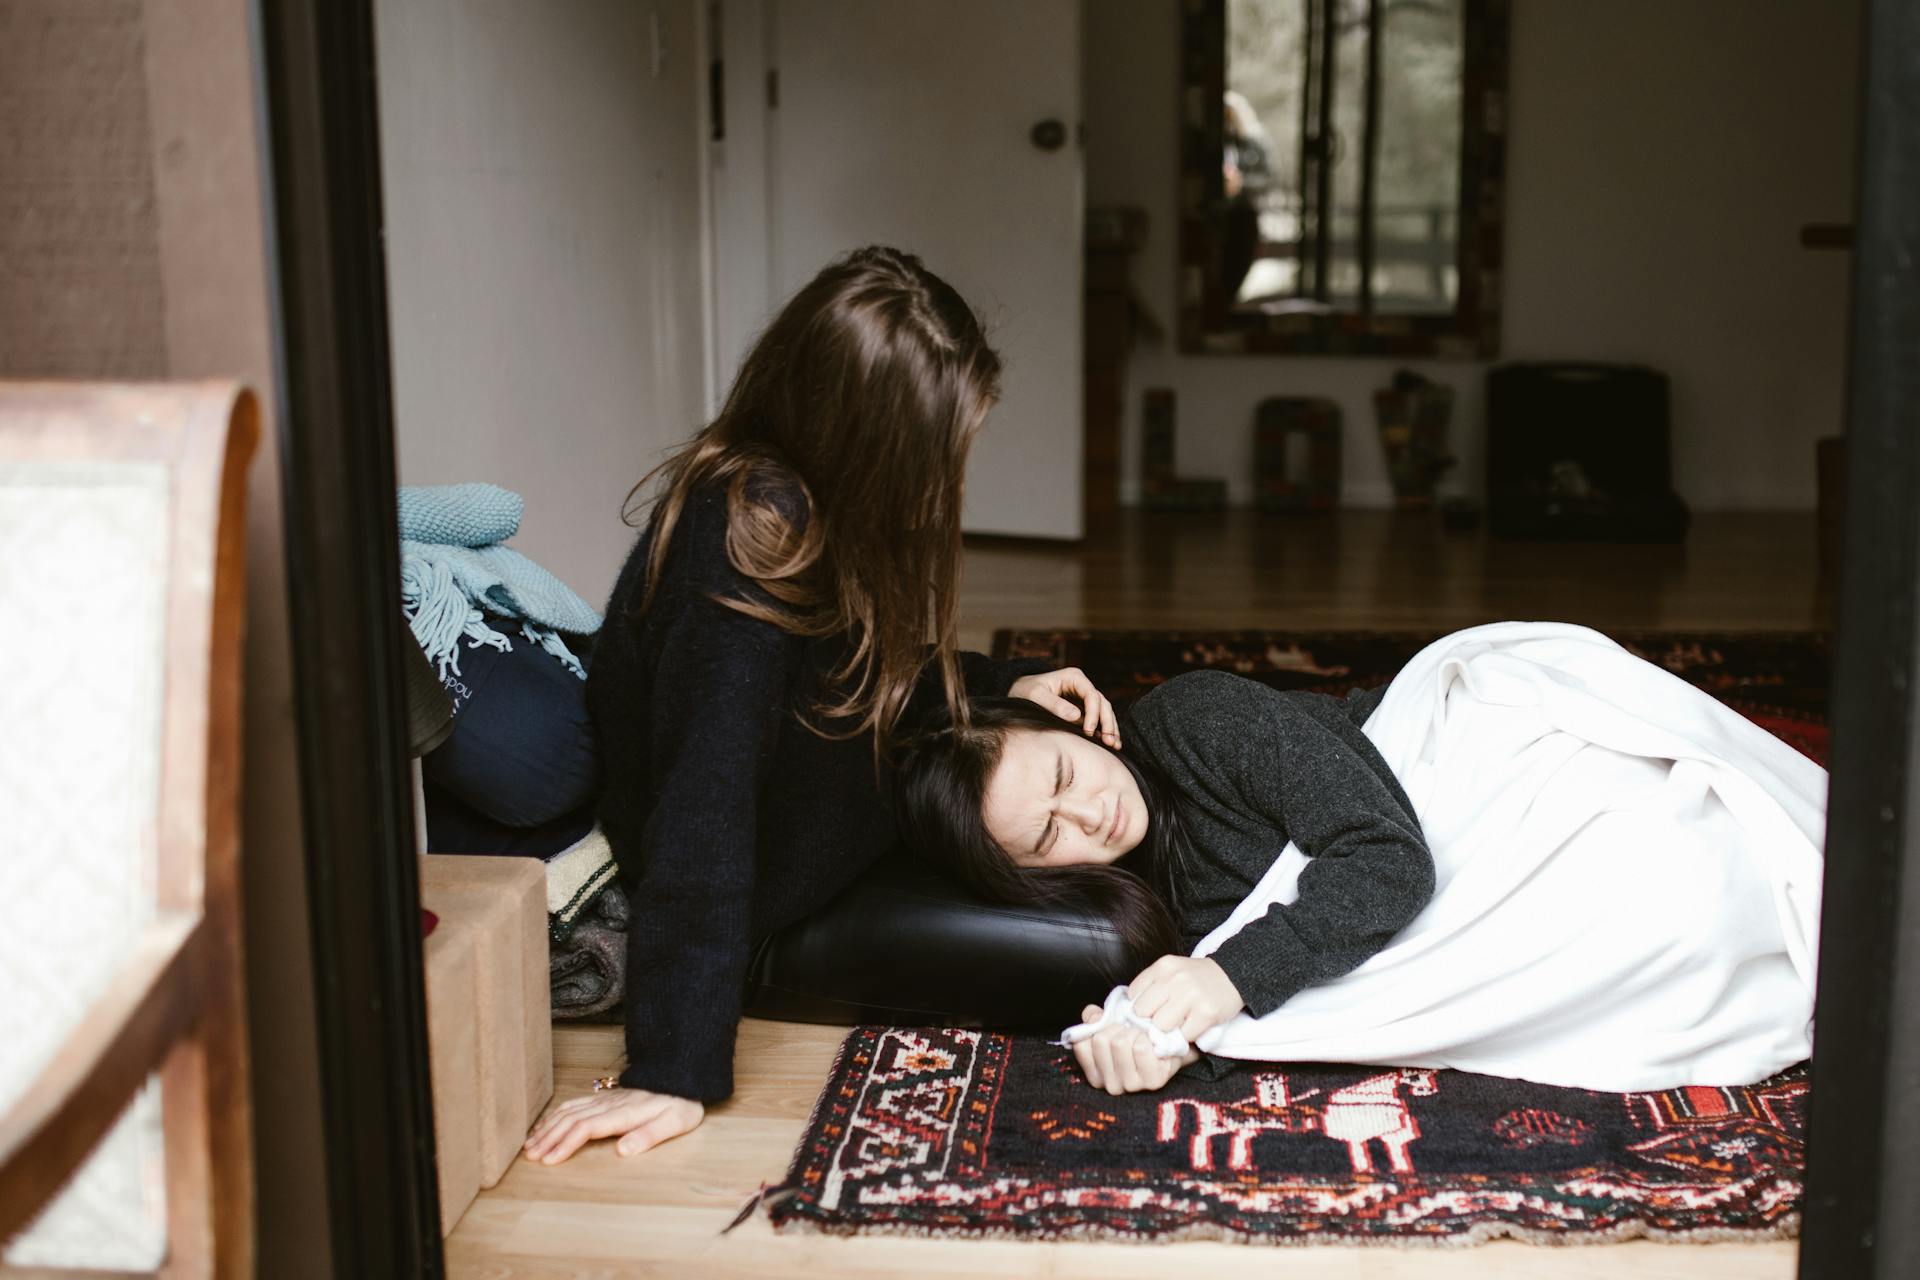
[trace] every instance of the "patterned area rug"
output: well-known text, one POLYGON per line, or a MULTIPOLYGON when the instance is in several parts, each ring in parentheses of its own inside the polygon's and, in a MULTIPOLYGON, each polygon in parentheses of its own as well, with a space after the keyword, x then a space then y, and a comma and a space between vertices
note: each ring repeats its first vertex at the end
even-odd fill
POLYGON ((1600 1242, 1637 1236, 1696 1241, 1791 1235, 1797 1228, 1808 1094, 1803 1067, 1754 1086, 1611 1094, 1548 1087, 1453 1071, 1307 1066, 1247 1070, 1216 1082, 1177 1080, 1164 1092, 1113 1098, 1084 1084, 1069 1053, 1040 1039, 958 1029, 860 1028, 847 1040, 784 1186, 768 1195, 774 1225, 827 1231, 1146 1240, 1229 1238, 1268 1243, 1461 1244, 1508 1236, 1546 1243, 1600 1242))
MULTIPOLYGON (((1000 630, 994 637, 995 658, 1043 657, 1060 666, 1079 666, 1122 708, 1175 674, 1205 667, 1225 668, 1283 689, 1308 689, 1342 696, 1352 688, 1386 684, 1408 659, 1441 633, 1352 632, 1000 630)), ((1823 632, 1611 633, 1623 646, 1710 692, 1824 765, 1827 753, 1826 705, 1830 678, 1830 637, 1823 632)))
MULTIPOLYGON (((1270 1243, 1462 1244, 1505 1236, 1552 1243, 1600 1242, 1640 1236, 1674 1240, 1754 1239, 1797 1232, 1808 1090, 1804 1067, 1752 1086, 1611 1095, 1457 1072, 1325 1065, 1252 1065, 1218 1082, 1180 1079, 1159 1094, 1112 1098, 1085 1085, 1067 1052, 1036 1038, 957 1029, 859 1028, 847 1039, 784 1185, 767 1196, 775 1227, 831 1231, 1156 1240, 1215 1237, 1270 1243)), ((1222 666, 1278 687, 1338 693, 1387 681, 1434 634, 1357 633, 1001 631, 996 657, 1042 657, 1081 669, 1122 706, 1182 670, 1222 666)), ((1817 634, 1616 634, 1631 649, 1709 691, 1824 764, 1829 640, 1817 634)))

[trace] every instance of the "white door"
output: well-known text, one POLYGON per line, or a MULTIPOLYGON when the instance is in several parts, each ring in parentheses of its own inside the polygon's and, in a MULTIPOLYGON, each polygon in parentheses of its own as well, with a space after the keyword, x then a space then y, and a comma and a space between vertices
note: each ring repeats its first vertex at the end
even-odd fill
MULTIPOLYGON (((756 46, 778 77, 766 99, 764 149, 766 239, 737 258, 758 273, 763 252, 770 305, 782 300, 836 255, 867 243, 887 243, 917 254, 976 306, 1004 360, 1003 397, 971 454, 964 524, 968 531, 1077 539, 1082 530, 1082 168, 1077 140, 1079 89, 1079 0, 767 0, 766 6, 725 5, 728 103, 751 100, 731 55, 756 46), (1055 122, 1061 143, 1048 150, 1031 139, 1036 124, 1055 122), (759 28, 757 41, 742 40, 748 26, 759 28)), ((737 361, 740 322, 717 316, 721 362, 737 361)), ((716 273, 725 278, 729 256, 723 209, 716 207, 716 273)), ((740 306, 738 288, 719 293, 717 307, 740 306)), ((730 122, 728 147, 753 138, 730 122)), ((750 162, 735 150, 735 171, 750 162)))

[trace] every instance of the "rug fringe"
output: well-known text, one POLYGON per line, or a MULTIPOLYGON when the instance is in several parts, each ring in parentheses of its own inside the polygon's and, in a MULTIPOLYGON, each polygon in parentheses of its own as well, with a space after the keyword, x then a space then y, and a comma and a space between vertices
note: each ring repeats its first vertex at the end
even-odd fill
POLYGON ((1504 1239, 1543 1248, 1611 1245, 1641 1239, 1653 1244, 1675 1246, 1773 1242, 1798 1238, 1802 1219, 1797 1212, 1763 1230, 1720 1227, 1673 1231, 1654 1228, 1642 1222, 1628 1222, 1607 1230, 1554 1232, 1497 1223, 1478 1223, 1464 1231, 1445 1235, 1308 1233, 1282 1236, 1242 1232, 1218 1223, 1200 1223, 1161 1232, 1131 1232, 1096 1223, 1051 1230, 1026 1231, 996 1227, 945 1227, 898 1223, 861 1223, 831 1222, 796 1215, 770 1219, 775 1233, 842 1237, 878 1235, 955 1239, 1100 1242, 1150 1244, 1208 1241, 1278 1248, 1345 1247, 1424 1249, 1453 1249, 1474 1247, 1504 1239))
POLYGON ((763 1182, 758 1189, 746 1202, 731 1221, 718 1233, 724 1236, 744 1223, 763 1205, 770 1211, 798 1192, 799 1188, 788 1184, 771 1184, 763 1182))

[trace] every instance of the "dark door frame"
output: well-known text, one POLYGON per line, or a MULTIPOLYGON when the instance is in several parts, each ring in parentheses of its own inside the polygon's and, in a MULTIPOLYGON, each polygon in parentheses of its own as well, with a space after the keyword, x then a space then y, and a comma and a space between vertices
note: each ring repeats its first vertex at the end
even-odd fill
POLYGON ((254 29, 264 94, 279 431, 305 846, 314 958, 329 1220, 335 1274, 359 1278, 439 1276, 443 1267, 425 1019, 418 885, 401 669, 398 544, 372 0, 254 0, 254 29))
MULTIPOLYGON (((332 1235, 337 1273, 359 1277, 439 1275, 441 1260, 398 646, 397 577, 393 444, 371 0, 263 0, 257 14, 268 120, 277 284, 280 427, 306 840, 317 981, 332 1235)), ((1920 8, 1905 0, 1865 0, 1864 81, 1847 426, 1852 458, 1833 705, 1833 759, 1809 1172, 1799 1270, 1810 1280, 1894 1279, 1920 1255, 1920 830, 1913 761, 1920 718, 1920 256, 1920 8)))
POLYGON ((1832 758, 1808 1174, 1799 1274, 1810 1280, 1911 1276, 1920 1254, 1920 838, 1914 734, 1920 730, 1920 630, 1915 609, 1920 576, 1920 7, 1907 0, 1868 0, 1863 31, 1863 80, 1847 390, 1848 484, 1836 667, 1832 703, 1832 758))

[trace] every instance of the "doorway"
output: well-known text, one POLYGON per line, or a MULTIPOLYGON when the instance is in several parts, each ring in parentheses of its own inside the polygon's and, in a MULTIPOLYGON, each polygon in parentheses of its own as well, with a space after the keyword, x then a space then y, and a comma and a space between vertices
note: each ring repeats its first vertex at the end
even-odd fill
MULTIPOLYGON (((439 1272, 408 799, 401 728, 400 630, 366 599, 396 599, 393 426, 371 0, 262 6, 260 44, 272 133, 288 538, 302 697, 299 726, 321 1002, 321 1034, 334 1240, 341 1273, 374 1276, 439 1272)), ((1920 1075, 1920 846, 1909 825, 1920 815, 1907 786, 1917 695, 1915 585, 1920 573, 1920 321, 1920 62, 1920 13, 1898 0, 1869 0, 1862 188, 1858 204, 1848 433, 1853 454, 1834 702, 1834 763, 1811 1163, 1800 1272, 1809 1277, 1898 1276, 1920 1248, 1920 1094, 1903 1086, 1920 1075)))

